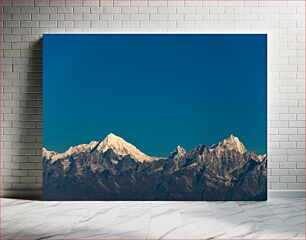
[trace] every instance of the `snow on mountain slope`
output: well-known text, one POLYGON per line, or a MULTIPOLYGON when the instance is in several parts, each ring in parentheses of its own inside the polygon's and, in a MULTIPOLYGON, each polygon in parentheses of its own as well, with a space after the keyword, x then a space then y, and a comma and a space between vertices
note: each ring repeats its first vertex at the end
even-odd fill
POLYGON ((98 151, 103 152, 107 151, 108 149, 112 149, 116 154, 123 157, 124 156, 129 155, 134 159, 140 162, 149 161, 151 161, 157 159, 157 158, 149 156, 145 154, 138 149, 133 145, 127 142, 122 138, 117 136, 114 134, 110 133, 99 145, 97 149, 98 151))
POLYGON ((235 150, 241 154, 242 154, 248 151, 247 150, 243 144, 238 138, 231 134, 229 137, 221 141, 216 145, 214 145, 210 148, 218 152, 221 152, 225 150, 226 149, 231 150, 235 150))
POLYGON ((96 150, 102 153, 107 151, 108 149, 112 149, 116 154, 122 157, 129 155, 137 161, 141 162, 148 161, 153 161, 159 158, 149 156, 143 153, 130 143, 126 142, 123 138, 119 137, 114 134, 110 133, 106 137, 102 142, 92 141, 88 144, 81 144, 74 147, 70 147, 69 149, 62 153, 58 153, 51 151, 46 150, 48 149, 43 148, 43 156, 48 159, 51 159, 52 163, 59 159, 64 159, 76 154, 81 153, 94 151, 96 150))
POLYGON ((178 145, 174 151, 172 151, 170 157, 174 158, 179 159, 186 155, 187 151, 185 149, 178 145))
MULTIPOLYGON (((109 148, 113 150, 116 155, 123 157, 128 155, 132 158, 141 163, 148 162, 164 158, 153 157, 146 154, 142 152, 133 145, 127 142, 122 138, 110 132, 103 141, 92 141, 88 144, 81 144, 70 148, 62 153, 57 153, 53 151, 49 151, 43 147, 43 156, 47 159, 51 159, 51 164, 59 159, 65 159, 78 154, 87 152, 91 153, 97 151, 100 153, 105 153, 109 148)), ((233 150, 243 155, 247 150, 243 144, 238 138, 231 134, 229 137, 221 141, 217 144, 212 145, 209 149, 219 154, 225 151, 226 149, 231 151, 233 150)), ((186 150, 179 146, 171 153, 170 157, 175 158, 180 158, 186 155, 186 150)), ((263 160, 266 156, 261 156, 260 159, 263 160)))

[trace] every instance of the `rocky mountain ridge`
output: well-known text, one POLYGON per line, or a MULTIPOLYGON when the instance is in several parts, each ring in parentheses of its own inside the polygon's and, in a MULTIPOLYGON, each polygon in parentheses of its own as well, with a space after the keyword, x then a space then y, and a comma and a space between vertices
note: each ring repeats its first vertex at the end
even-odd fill
POLYGON ((77 200, 168 200, 266 200, 266 185, 267 177, 266 166, 267 162, 266 155, 259 155, 247 150, 237 137, 232 135, 211 147, 201 144, 189 151, 179 146, 166 158, 151 157, 143 153, 131 144, 113 134, 109 134, 103 141, 93 141, 88 144, 83 144, 70 148, 63 153, 57 153, 43 148, 44 172, 44 195, 45 199, 77 200))

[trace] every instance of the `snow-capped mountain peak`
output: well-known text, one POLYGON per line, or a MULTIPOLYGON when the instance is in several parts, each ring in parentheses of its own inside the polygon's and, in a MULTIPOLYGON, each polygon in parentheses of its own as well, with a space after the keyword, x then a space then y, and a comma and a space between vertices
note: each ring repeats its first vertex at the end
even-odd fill
POLYGON ((178 145, 174 151, 172 151, 170 156, 173 158, 177 158, 178 159, 186 155, 186 153, 187 153, 185 149, 178 145))
POLYGON ((133 145, 125 141, 123 138, 119 137, 112 133, 111 133, 106 136, 106 137, 99 145, 97 149, 100 152, 104 152, 108 150, 108 149, 112 149, 116 154, 123 157, 124 156, 129 155, 134 159, 140 162, 149 161, 154 160, 155 158, 145 154, 138 149, 133 145))
POLYGON ((221 150, 222 149, 235 150, 241 154, 245 153, 247 150, 243 144, 238 138, 231 134, 229 137, 218 143, 217 148, 221 150))

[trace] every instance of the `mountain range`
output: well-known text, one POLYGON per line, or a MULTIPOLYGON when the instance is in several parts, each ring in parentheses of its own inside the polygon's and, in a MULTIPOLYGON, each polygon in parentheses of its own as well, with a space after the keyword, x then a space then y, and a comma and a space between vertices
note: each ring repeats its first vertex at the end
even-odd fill
POLYGON ((265 200, 267 196, 267 155, 258 155, 252 151, 248 151, 240 140, 232 135, 216 144, 209 147, 201 144, 189 151, 179 146, 166 157, 155 157, 147 155, 123 139, 111 133, 102 141, 96 141, 71 147, 63 153, 59 153, 43 148, 44 178, 43 197, 47 200, 265 200))

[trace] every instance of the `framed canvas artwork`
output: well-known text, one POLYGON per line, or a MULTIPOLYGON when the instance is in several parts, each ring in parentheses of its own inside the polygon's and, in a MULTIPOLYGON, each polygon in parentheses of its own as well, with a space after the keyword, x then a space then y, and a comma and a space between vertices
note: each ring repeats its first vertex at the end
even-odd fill
POLYGON ((267 34, 44 34, 43 39, 43 149, 42 153, 43 169, 43 199, 48 200, 267 200, 267 34))

